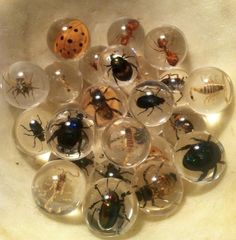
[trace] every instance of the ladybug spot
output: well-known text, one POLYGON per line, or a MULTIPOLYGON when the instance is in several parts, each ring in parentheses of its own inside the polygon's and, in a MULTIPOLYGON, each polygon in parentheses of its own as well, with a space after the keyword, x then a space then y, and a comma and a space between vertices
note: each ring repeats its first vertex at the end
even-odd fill
POLYGON ((82 47, 83 45, 83 43, 80 43, 79 46, 82 47))
POLYGON ((60 49, 60 53, 62 53, 62 49, 60 49))
POLYGON ((70 52, 68 50, 67 54, 70 55, 70 52))
POLYGON ((78 29, 74 29, 74 32, 78 32, 78 29))
POLYGON ((67 41, 68 43, 72 43, 74 41, 72 39, 68 39, 67 41))
POLYGON ((83 32, 80 34, 85 35, 85 33, 83 32))
POLYGON ((64 36, 60 36, 62 37, 59 39, 63 40, 64 38, 64 36))
POLYGON ((76 53, 78 51, 75 49, 72 50, 76 53))
POLYGON ((73 26, 69 26, 68 29, 71 29, 72 27, 73 26))
POLYGON ((56 43, 56 47, 58 47, 58 43, 56 43))

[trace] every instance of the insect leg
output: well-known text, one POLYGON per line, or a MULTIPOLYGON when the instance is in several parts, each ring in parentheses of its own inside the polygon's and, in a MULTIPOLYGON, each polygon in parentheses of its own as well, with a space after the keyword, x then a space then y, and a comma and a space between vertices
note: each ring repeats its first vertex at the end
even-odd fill
MULTIPOLYGON (((154 108, 153 106, 150 112, 150 114, 149 112, 147 116, 150 116, 154 110, 154 108)), ((158 106, 158 108, 159 108, 159 107, 158 106)))
POLYGON ((38 114, 37 115, 40 125, 42 125, 42 122, 38 114))
POLYGON ((208 172, 209 171, 206 171, 202 173, 198 179, 197 182, 201 181, 207 176, 208 172))
POLYGON ((114 97, 113 97, 106 99, 105 97, 106 102, 107 101, 115 100, 119 102, 121 102, 118 98, 114 97))
POLYGON ((147 111, 149 108, 147 108, 143 111, 142 111, 136 115, 139 115, 147 111))
POLYGON ((23 127, 26 131, 31 132, 33 131, 31 129, 27 129, 24 125, 19 125, 22 127, 23 127))
POLYGON ((212 180, 216 179, 215 178, 216 172, 217 174, 217 163, 214 168, 213 175, 212 176, 212 180))
POLYGON ((119 110, 112 108, 110 108, 112 111, 120 115, 122 115, 122 114, 119 110))
POLYGON ((186 145, 183 147, 177 150, 176 151, 176 152, 184 150, 186 150, 192 147, 192 144, 187 144, 189 145, 186 145))

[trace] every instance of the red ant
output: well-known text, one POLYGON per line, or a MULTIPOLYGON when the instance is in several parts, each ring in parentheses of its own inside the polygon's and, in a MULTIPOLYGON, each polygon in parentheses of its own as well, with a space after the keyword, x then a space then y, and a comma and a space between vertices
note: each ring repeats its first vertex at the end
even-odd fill
POLYGON ((130 38, 133 37, 133 33, 139 26, 139 22, 136 20, 132 20, 128 21, 125 25, 125 32, 121 34, 122 35, 117 37, 120 38, 120 44, 125 45, 127 45, 129 41, 130 38))
POLYGON ((171 66, 175 66, 178 63, 179 59, 176 53, 175 53, 171 51, 167 48, 168 40, 164 37, 165 38, 161 37, 155 42, 154 40, 154 44, 160 49, 154 49, 153 47, 153 50, 161 52, 164 52, 166 55, 166 60, 171 66))

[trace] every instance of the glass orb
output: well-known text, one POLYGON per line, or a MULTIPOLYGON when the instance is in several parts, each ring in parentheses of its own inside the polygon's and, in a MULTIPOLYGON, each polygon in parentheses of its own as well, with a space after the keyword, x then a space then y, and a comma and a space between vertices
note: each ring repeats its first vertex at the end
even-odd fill
POLYGON ((191 182, 198 183, 207 183, 212 182, 219 178, 225 169, 226 164, 224 160, 224 149, 222 145, 218 140, 208 133, 204 132, 192 132, 183 136, 176 142, 175 149, 175 164, 178 170, 182 177, 191 182))
POLYGON ((14 128, 14 137, 16 144, 17 148, 21 151, 29 155, 34 156, 40 155, 45 153, 49 153, 50 151, 46 142, 46 133, 45 133, 47 122, 51 119, 52 115, 49 111, 39 106, 24 111, 20 114, 16 120, 14 128))
POLYGON ((163 129, 163 135, 170 143, 174 145, 178 139, 179 139, 184 135, 190 132, 195 131, 202 131, 206 130, 206 124, 204 119, 203 116, 198 114, 187 107, 179 107, 174 110, 174 111, 169 120, 164 124, 163 129))
POLYGON ((141 210, 150 215, 161 216, 167 216, 173 213, 180 205, 183 195, 183 183, 174 166, 160 160, 156 159, 150 161, 146 161, 139 165, 136 170, 133 180, 133 184, 135 187, 135 192, 139 202, 140 210, 141 210))
POLYGON ((52 103, 60 104, 69 103, 76 99, 80 94, 83 86, 83 80, 81 75, 75 67, 67 62, 54 62, 45 68, 45 70, 49 77, 50 81, 50 91, 48 97, 49 101, 54 102, 52 103))
POLYGON ((129 110, 132 115, 138 120, 147 126, 156 126, 160 125, 164 123, 169 119, 171 115, 173 110, 173 106, 174 102, 173 95, 170 90, 165 84, 158 81, 151 80, 153 81, 146 81, 141 83, 134 88, 131 93, 129 99, 129 110))
POLYGON ((121 118, 114 121, 109 124, 105 129, 102 136, 103 151, 109 160, 120 167, 132 167, 140 163, 145 160, 148 155, 150 147, 150 135, 148 131, 144 125, 134 119, 126 117, 127 118, 121 118))
POLYGON ((80 205, 83 200, 86 193, 86 180, 84 175, 82 171, 74 164, 68 161, 64 160, 56 160, 49 162, 39 169, 34 178, 32 185, 32 191, 33 197, 37 205, 44 210, 49 213, 56 214, 66 214, 74 210, 80 205))
POLYGON ((79 64, 79 68, 85 81, 89 84, 96 84, 102 81, 103 77, 103 76, 100 64, 99 64, 101 52, 105 50, 107 48, 104 46, 94 46, 88 49, 88 50, 80 61, 79 64))
POLYGON ((127 111, 127 102, 126 97, 121 91, 110 86, 106 84, 96 84, 87 88, 84 92, 82 96, 81 102, 81 106, 84 112, 86 113, 93 119, 97 126, 102 127, 106 125, 110 122, 115 119, 126 115, 127 111))
POLYGON ((73 59, 81 57, 85 52, 88 48, 90 43, 90 36, 89 31, 87 27, 84 23, 77 19, 65 18, 66 19, 61 19, 54 22, 50 27, 48 31, 47 38, 47 43, 49 48, 56 57, 60 59, 73 59))
POLYGON ((101 53, 100 58, 100 63, 101 69, 103 73, 103 77, 105 82, 115 87, 126 87, 133 84, 135 81, 138 75, 138 63, 136 55, 132 49, 126 46, 118 45, 114 45, 116 46, 110 46, 108 47, 101 53))
POLYGON ((137 199, 135 195, 129 185, 123 181, 115 178, 104 178, 97 181, 88 191, 82 206, 82 210, 85 217, 86 222, 89 228, 95 233, 101 236, 107 237, 116 236, 126 233, 133 225, 137 217, 138 211, 138 204, 137 199))
POLYGON ((185 83, 188 77, 188 74, 182 69, 181 69, 174 68, 164 72, 160 75, 160 81, 168 86, 169 88, 172 92, 174 97, 175 103, 176 104, 177 104, 183 99, 184 89, 185 83))
POLYGON ((144 45, 144 55, 147 60, 150 64, 158 69, 163 70, 167 70, 170 68, 181 64, 185 58, 187 53, 187 46, 185 38, 183 33, 177 27, 169 25, 163 25, 165 26, 158 27, 152 30, 146 35, 144 45))
POLYGON ((200 68, 195 70, 190 74, 185 86, 185 92, 186 98, 191 108, 197 112, 203 114, 207 114, 216 113, 221 111, 227 107, 230 103, 232 99, 233 91, 232 83, 229 77, 226 73, 219 69, 214 67, 206 67, 200 68))
POLYGON ((70 160, 74 160, 82 158, 86 156, 91 152, 93 144, 93 139, 94 125, 92 120, 90 119, 83 113, 77 109, 71 109, 67 109, 60 111, 53 117, 49 123, 47 128, 46 135, 47 141, 50 147, 54 154, 61 158, 70 160))
POLYGON ((112 26, 109 27, 107 35, 108 45, 121 45, 128 46, 134 50, 135 52, 142 53, 143 51, 143 44, 145 36, 144 30, 142 26, 138 20, 134 19, 127 18, 124 18, 117 20, 110 25, 112 26))
POLYGON ((3 79, 2 83, 3 93, 6 100, 9 104, 17 108, 26 109, 30 107, 38 105, 46 99, 49 92, 49 82, 47 74, 40 67, 29 62, 20 61, 13 64, 9 67, 7 71, 3 75, 3 79))

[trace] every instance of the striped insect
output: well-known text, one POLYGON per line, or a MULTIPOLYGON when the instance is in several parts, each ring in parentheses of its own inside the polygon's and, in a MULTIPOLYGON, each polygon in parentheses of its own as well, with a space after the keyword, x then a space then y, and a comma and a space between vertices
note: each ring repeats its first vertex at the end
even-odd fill
MULTIPOLYGON (((193 92, 197 92, 197 93, 205 95, 207 97, 204 99, 204 103, 208 102, 214 98, 216 96, 222 92, 225 92, 226 95, 225 86, 226 85, 215 83, 208 83, 201 87, 192 87, 190 90, 190 97, 193 101, 195 100, 193 94, 193 92)), ((226 96, 225 97, 225 101, 228 102, 228 100, 226 96)))

